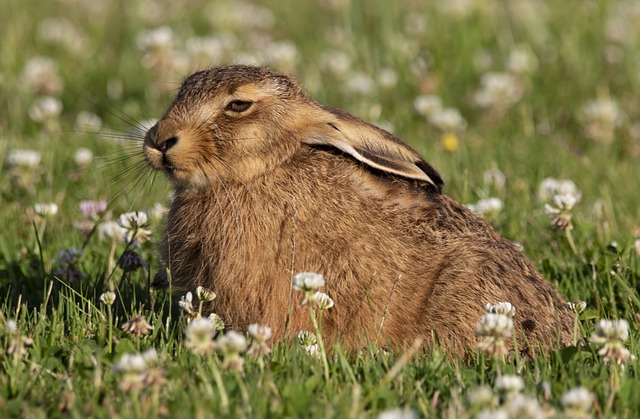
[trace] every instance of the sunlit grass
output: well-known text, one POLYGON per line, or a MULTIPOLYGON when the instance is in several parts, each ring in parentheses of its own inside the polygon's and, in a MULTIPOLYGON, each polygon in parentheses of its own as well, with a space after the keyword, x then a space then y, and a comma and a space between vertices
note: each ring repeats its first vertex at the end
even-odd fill
POLYGON ((0 416, 31 417, 70 415, 141 417, 154 416, 373 416, 393 408, 392 415, 471 417, 501 409, 513 416, 528 411, 564 412, 566 417, 634 417, 640 402, 638 330, 640 255, 640 176, 640 122, 638 62, 640 8, 634 1, 503 1, 362 2, 337 0, 308 3, 286 1, 234 2, 210 0, 107 2, 30 0, 9 3, 0 15, 3 40, 0 46, 0 296, 0 416), (475 358, 455 362, 436 349, 393 354, 372 347, 355 354, 323 347, 319 328, 315 341, 265 343, 256 357, 243 352, 237 335, 224 345, 207 347, 216 331, 204 322, 186 332, 200 308, 195 297, 191 313, 183 309, 187 298, 149 288, 158 267, 155 247, 162 230, 161 212, 171 190, 166 180, 147 169, 141 154, 141 139, 150 120, 161 116, 183 78, 195 69, 235 62, 263 64, 295 74, 318 102, 342 108, 394 132, 418 150, 444 176, 446 192, 481 214, 524 252, 567 299, 587 302, 576 326, 576 346, 526 359, 479 352, 475 358), (108 233, 122 214, 146 210, 149 217, 126 241, 108 233), (558 199, 540 187, 545 179, 572 180, 575 202, 558 199), (614 333, 598 322, 601 318, 626 320, 629 330, 614 333), (106 201, 99 214, 82 213, 80 201, 106 201), (210 338, 197 347, 197 331, 210 338), (104 293, 116 296, 111 306, 105 303, 104 293), (507 383, 518 387, 510 397, 507 383))

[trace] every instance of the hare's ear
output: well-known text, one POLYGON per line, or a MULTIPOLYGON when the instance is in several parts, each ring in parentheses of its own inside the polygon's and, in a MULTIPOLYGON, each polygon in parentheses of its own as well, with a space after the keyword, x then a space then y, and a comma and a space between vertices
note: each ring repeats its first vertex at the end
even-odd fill
POLYGON ((443 180, 435 169, 430 165, 415 151, 392 134, 365 122, 341 110, 323 107, 330 119, 321 123, 314 123, 301 139, 308 144, 315 144, 332 146, 373 168, 407 178, 423 181, 432 184, 440 191, 443 184, 443 180))

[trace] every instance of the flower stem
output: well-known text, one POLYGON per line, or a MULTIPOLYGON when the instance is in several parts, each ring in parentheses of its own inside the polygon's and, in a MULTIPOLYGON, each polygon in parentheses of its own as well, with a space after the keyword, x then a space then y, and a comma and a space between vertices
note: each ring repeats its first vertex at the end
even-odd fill
POLYGON ((309 310, 310 316, 316 333, 316 337, 318 345, 320 349, 323 364, 325 381, 329 382, 329 369, 327 356, 324 342, 321 329, 316 317, 316 312, 310 306, 309 310))
POLYGON ((578 251, 574 241, 573 236, 570 229, 567 228, 565 231, 565 234, 569 245, 574 255, 578 256, 578 251))

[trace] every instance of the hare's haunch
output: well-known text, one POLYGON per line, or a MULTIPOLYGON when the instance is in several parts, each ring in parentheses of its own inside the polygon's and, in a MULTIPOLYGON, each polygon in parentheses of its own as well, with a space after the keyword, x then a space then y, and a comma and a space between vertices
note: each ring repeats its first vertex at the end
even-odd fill
POLYGON ((318 104, 291 77, 262 68, 236 65, 201 71, 188 77, 165 115, 146 135, 143 152, 152 167, 165 173, 175 185, 161 255, 176 290, 186 293, 200 285, 213 289, 218 296, 208 309, 220 315, 230 329, 243 330, 254 321, 272 327, 276 337, 292 336, 303 330, 313 330, 307 308, 299 306, 303 296, 291 290, 292 274, 303 271, 321 272, 327 280, 324 290, 335 302, 335 306, 323 314, 323 333, 330 342, 338 340, 352 349, 368 343, 399 347, 419 337, 459 354, 477 345, 474 329, 488 304, 507 300, 516 306, 514 325, 520 348, 549 348, 570 343, 574 318, 561 297, 514 246, 459 203, 441 193, 442 177, 418 154, 398 138, 343 111, 318 104))

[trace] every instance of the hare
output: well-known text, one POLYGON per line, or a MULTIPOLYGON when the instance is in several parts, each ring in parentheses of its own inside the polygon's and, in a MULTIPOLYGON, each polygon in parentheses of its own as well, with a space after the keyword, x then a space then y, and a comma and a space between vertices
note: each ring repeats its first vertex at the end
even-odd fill
POLYGON ((475 326, 483 314, 487 303, 509 301, 517 308, 513 323, 520 347, 549 349, 570 343, 574 317, 560 296, 514 245, 463 206, 441 192, 443 180, 436 170, 399 138, 344 111, 324 106, 311 99, 292 77, 260 67, 233 65, 196 72, 186 79, 164 117, 146 133, 143 150, 149 165, 165 174, 175 186, 160 254, 175 291, 186 292, 200 285, 212 289, 218 296, 207 309, 220 315, 230 329, 241 330, 255 322, 272 327, 275 338, 295 336, 300 330, 313 330, 307 307, 301 306, 302 294, 292 291, 292 274, 304 271, 318 272, 326 277, 325 291, 336 304, 322 315, 324 337, 354 350, 368 343, 398 348, 421 336, 429 347, 438 347, 457 355, 476 347, 475 326))

